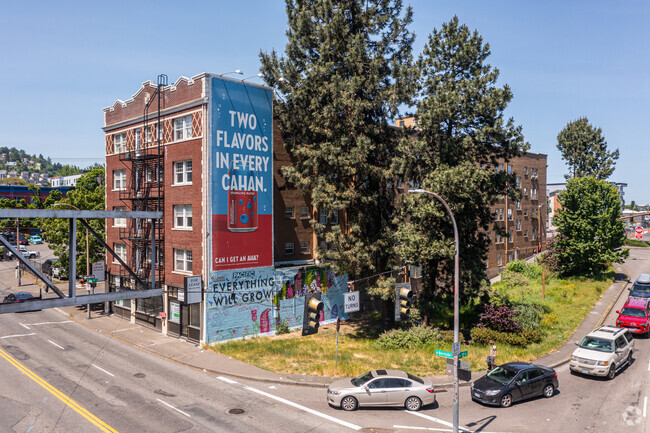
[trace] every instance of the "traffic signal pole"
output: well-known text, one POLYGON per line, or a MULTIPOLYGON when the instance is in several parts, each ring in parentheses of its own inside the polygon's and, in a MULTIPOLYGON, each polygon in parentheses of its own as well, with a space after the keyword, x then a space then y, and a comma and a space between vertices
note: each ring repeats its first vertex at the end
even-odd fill
MULTIPOLYGON (((454 271, 454 345, 459 346, 459 239, 457 226, 454 215, 446 202, 437 194, 426 190, 418 189, 412 189, 408 193, 422 193, 431 195, 437 198, 443 204, 451 218, 453 225, 455 244, 454 271)), ((459 429, 459 378, 458 373, 459 355, 459 351, 453 351, 454 358, 453 373, 454 378, 453 393, 453 433, 458 433, 459 429)))

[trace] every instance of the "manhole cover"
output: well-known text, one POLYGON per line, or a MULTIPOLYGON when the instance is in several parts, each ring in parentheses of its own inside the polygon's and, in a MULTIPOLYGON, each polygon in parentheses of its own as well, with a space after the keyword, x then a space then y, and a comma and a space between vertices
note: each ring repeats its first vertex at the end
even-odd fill
POLYGON ((230 409, 229 412, 231 414, 242 414, 246 411, 245 410, 238 408, 232 408, 234 409, 230 409))

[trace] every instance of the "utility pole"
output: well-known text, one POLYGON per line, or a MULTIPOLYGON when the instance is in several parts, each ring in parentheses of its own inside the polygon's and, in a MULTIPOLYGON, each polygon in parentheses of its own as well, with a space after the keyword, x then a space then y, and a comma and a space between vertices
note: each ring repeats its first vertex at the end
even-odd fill
MULTIPOLYGON (((20 247, 20 243, 19 222, 19 218, 16 218, 16 249, 19 253, 20 247)), ((22 286, 21 285, 21 274, 20 261, 17 256, 16 258, 17 268, 17 273, 18 287, 22 286)))

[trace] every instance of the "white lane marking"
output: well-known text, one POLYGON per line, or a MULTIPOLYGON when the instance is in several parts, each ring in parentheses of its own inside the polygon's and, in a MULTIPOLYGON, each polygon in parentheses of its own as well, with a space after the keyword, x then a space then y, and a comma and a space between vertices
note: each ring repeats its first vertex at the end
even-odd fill
POLYGON ((32 333, 28 334, 21 334, 9 335, 0 337, 0 339, 10 338, 17 337, 30 336, 35 335, 35 333, 32 333))
POLYGON ((22 323, 19 323, 20 325, 29 330, 30 328, 26 325, 22 323))
MULTIPOLYGON (((425 419, 439 423, 448 427, 453 427, 453 424, 449 422, 433 417, 416 412, 410 411, 405 410, 407 409, 402 409, 402 411, 415 416, 418 416, 425 419)), ((471 432, 471 430, 466 427, 460 426, 459 425, 459 430, 465 432, 471 432)), ((485 432, 483 433, 487 433, 489 432, 485 432)))
POLYGON ((59 345, 51 340, 48 339, 48 343, 49 342, 62 350, 65 350, 65 348, 59 345))
POLYGON ((301 405, 266 392, 246 386, 244 388, 248 390, 259 394, 304 411, 309 413, 339 424, 354 430, 360 430, 363 428, 356 425, 333 417, 301 405))
POLYGON ((419 427, 409 426, 395 425, 392 427, 399 429, 421 430, 431 431, 450 432, 454 430, 448 429, 443 429, 427 427, 419 427))
POLYGON ((646 395, 644 398, 643 408, 643 412, 642 416, 645 418, 646 417, 647 401, 648 399, 646 395))
POLYGON ((650 371, 650 362, 649 360, 648 371, 650 371))
POLYGON ((157 398, 156 399, 156 400, 173 409, 177 411, 186 416, 191 418, 191 416, 185 412, 179 409, 164 401, 157 398))
POLYGON ((233 380, 222 376, 218 376, 217 379, 221 380, 227 383, 234 384, 239 384, 239 383, 233 380))
POLYGON ((72 320, 65 320, 67 321, 53 322, 44 322, 27 324, 27 325, 34 326, 44 325, 53 324, 74 323, 73 322, 72 320))
POLYGON ((115 375, 98 366, 94 364, 91 364, 92 366, 105 373, 113 377, 115 376, 115 375))

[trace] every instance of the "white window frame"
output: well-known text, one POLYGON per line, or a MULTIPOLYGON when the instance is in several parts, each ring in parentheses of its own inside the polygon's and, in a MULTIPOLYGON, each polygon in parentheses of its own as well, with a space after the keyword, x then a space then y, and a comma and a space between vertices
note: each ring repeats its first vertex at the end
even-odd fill
POLYGON ((113 170, 113 190, 115 191, 126 190, 126 169, 123 169, 119 170, 113 170))
POLYGON ((118 134, 113 134, 114 152, 115 153, 122 153, 126 152, 126 133, 116 133, 118 134))
POLYGON ((141 136, 141 129, 139 128, 135 128, 134 131, 135 145, 135 149, 138 150, 140 149, 142 143, 141 136))
POLYGON ((323 209, 322 208, 319 212, 319 222, 322 224, 327 224, 328 222, 328 218, 327 211, 323 209))
POLYGON ((517 231, 521 231, 521 219, 517 219, 516 222, 516 229, 517 231))
POLYGON ((173 249, 174 259, 174 264, 173 266, 174 272, 185 273, 192 273, 193 264, 192 266, 193 257, 192 250, 178 249, 173 249))
POLYGON ((521 177, 517 176, 516 179, 516 187, 519 188, 521 187, 521 177))
POLYGON ((507 211, 507 219, 510 221, 514 220, 513 219, 513 210, 512 208, 508 208, 507 211))
POLYGON ((174 229, 192 230, 192 204, 186 204, 184 205, 173 205, 174 219, 174 229))
POLYGON ((192 185, 192 160, 184 160, 182 161, 175 161, 173 165, 174 165, 174 185, 192 185), (178 180, 180 176, 180 181, 178 180))
POLYGON ((190 139, 192 138, 192 115, 187 115, 173 120, 174 140, 178 141, 190 139))
POLYGON ((520 200, 516 202, 516 208, 517 210, 521 210, 521 202, 520 200))
POLYGON ((301 247, 301 253, 304 254, 310 254, 310 242, 302 242, 300 243, 301 247))
POLYGON ((305 219, 310 218, 310 214, 309 209, 307 206, 301 206, 300 209, 300 217, 301 219, 305 219))
MULTIPOLYGON (((113 221, 113 227, 126 227, 127 225, 127 219, 125 218, 114 218, 113 221)), ((117 206, 112 208, 115 211, 126 211, 126 206, 117 206)))
POLYGON ((293 242, 286 242, 284 246, 284 254, 287 255, 294 255, 295 251, 294 244, 293 242))
MULTIPOLYGON (((117 256, 119 256, 122 261, 126 263, 127 259, 127 253, 126 244, 124 243, 114 243, 113 246, 113 250, 117 256)), ((113 263, 119 263, 115 257, 113 257, 113 263)))
POLYGON ((286 206, 285 209, 285 213, 284 215, 285 219, 294 219, 294 206, 286 206))

